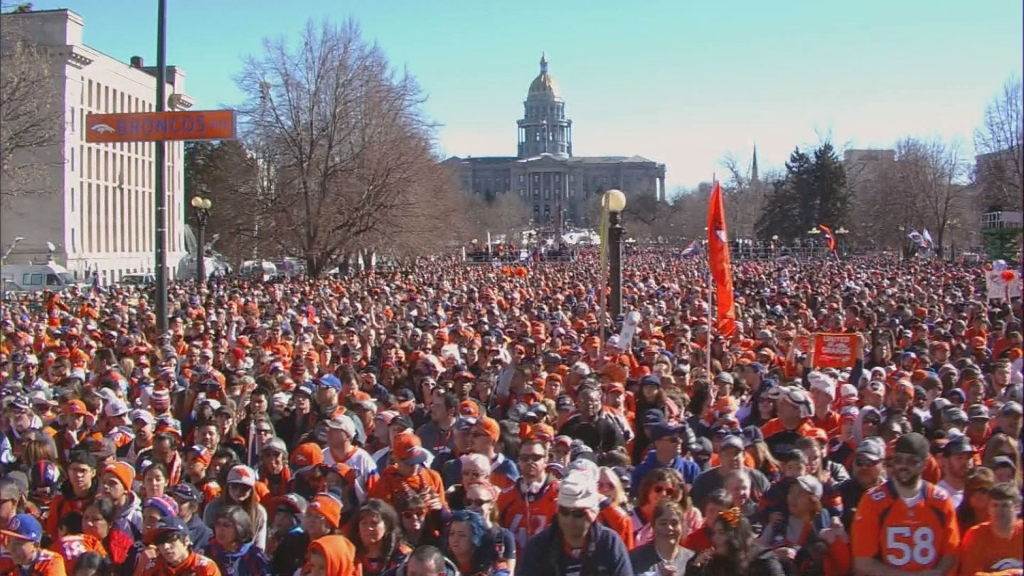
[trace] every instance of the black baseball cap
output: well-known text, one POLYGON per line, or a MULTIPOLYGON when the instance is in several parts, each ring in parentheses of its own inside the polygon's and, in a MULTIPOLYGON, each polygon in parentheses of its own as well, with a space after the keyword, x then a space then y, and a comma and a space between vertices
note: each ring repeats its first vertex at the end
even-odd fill
POLYGON ((168 489, 169 494, 173 497, 189 502, 200 502, 202 499, 202 495, 196 487, 189 483, 178 483, 168 489))
POLYGON ((898 438, 894 447, 894 452, 898 454, 907 454, 916 456, 924 460, 929 456, 930 447, 929 443, 925 437, 918 433, 912 432, 903 435, 898 438))

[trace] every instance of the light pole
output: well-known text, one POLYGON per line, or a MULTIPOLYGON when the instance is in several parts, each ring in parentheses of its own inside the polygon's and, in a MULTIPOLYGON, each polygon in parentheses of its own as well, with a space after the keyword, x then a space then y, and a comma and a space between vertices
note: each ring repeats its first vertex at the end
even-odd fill
POLYGON ((198 244, 196 257, 197 261, 197 283, 201 288, 205 283, 206 278, 205 263, 205 231, 209 216, 209 212, 212 206, 212 202, 207 198, 196 196, 191 199, 191 205, 194 210, 194 216, 198 226, 198 244))
POLYGON ((611 295, 609 306, 613 321, 622 313, 622 237, 624 229, 621 224, 620 215, 626 205, 626 197, 622 192, 613 188, 605 193, 602 200, 609 213, 609 256, 611 295))
MULTIPOLYGON (((167 231, 166 190, 165 172, 166 168, 166 156, 165 143, 157 140, 154 144, 154 201, 155 223, 155 274, 156 292, 155 296, 157 331, 160 334, 167 332, 169 323, 168 314, 167 280, 168 273, 166 252, 167 246, 166 235, 167 231)), ((155 112, 163 112, 166 108, 166 22, 167 0, 157 0, 157 46, 156 93, 155 112)))
MULTIPOLYGON (((15 236, 4 251, 2 255, 0 255, 0 266, 5 262, 16 246, 21 241, 25 238, 21 236, 15 236)), ((6 280, 0 277, 0 300, 6 302, 6 280)))

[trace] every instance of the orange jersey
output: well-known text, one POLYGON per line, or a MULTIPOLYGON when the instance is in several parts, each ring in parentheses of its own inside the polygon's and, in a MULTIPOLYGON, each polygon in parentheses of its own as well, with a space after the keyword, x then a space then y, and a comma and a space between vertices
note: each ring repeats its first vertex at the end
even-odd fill
POLYGON ((876 558, 888 566, 907 571, 920 571, 934 568, 943 557, 957 555, 960 543, 960 536, 954 507, 948 493, 929 483, 923 481, 921 493, 910 506, 898 494, 891 480, 868 491, 861 499, 852 527, 852 552, 854 558, 876 558))
POLYGON ((517 555, 523 551, 529 539, 535 536, 546 528, 554 518, 558 508, 557 504, 558 482, 554 480, 548 480, 535 495, 525 495, 517 482, 502 491, 497 500, 497 507, 500 524, 512 533, 516 541, 517 555))
MULTIPOLYGON (((34 562, 28 568, 27 576, 67 576, 64 560, 59 554, 50 550, 40 549, 39 554, 34 562)), ((0 574, 8 575, 19 574, 26 574, 16 565, 11 557, 6 556, 0 557, 0 574)))
POLYGON ((161 555, 149 560, 140 573, 144 576, 221 576, 221 572, 216 564, 208 558, 192 551, 184 563, 174 567, 169 567, 161 555))
POLYGON ((394 505, 396 499, 402 494, 410 492, 422 493, 428 490, 439 498, 442 506, 447 507, 445 488, 438 472, 421 466, 418 473, 404 478, 399 472, 395 463, 385 468, 377 481, 368 487, 367 494, 368 498, 377 498, 394 505))
POLYGON ((1015 568, 1019 574, 1024 565, 1024 520, 1016 520, 1010 538, 1004 539, 997 536, 991 528, 991 522, 984 522, 969 529, 962 539, 959 574, 965 576, 1008 574, 1015 568))
POLYGON ((635 536, 633 530, 632 520, 629 514, 624 511, 621 507, 613 504, 608 499, 601 505, 597 520, 598 522, 613 530, 620 536, 628 551, 632 551, 635 547, 635 536))
POLYGON ((69 574, 74 574, 75 567, 78 558, 88 552, 95 552, 105 557, 107 556, 107 552, 101 541, 97 538, 91 535, 81 534, 69 534, 63 536, 51 546, 52 550, 57 553, 63 558, 66 569, 69 574))

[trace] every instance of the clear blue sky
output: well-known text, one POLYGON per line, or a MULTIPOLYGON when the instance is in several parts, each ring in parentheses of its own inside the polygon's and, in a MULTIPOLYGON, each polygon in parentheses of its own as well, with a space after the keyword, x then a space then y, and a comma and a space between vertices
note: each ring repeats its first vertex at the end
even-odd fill
MULTIPOLYGON (((632 4, 611 0, 522 1, 404 0, 315 1, 307 0, 169 0, 168 62, 185 69, 187 92, 197 99, 197 108, 213 108, 242 100, 233 80, 245 55, 260 53, 263 37, 296 36, 307 19, 355 17, 368 38, 378 41, 396 66, 407 66, 429 94, 427 113, 442 125, 439 142, 444 155, 515 155, 517 117, 543 50, 550 57, 550 72, 561 87, 574 128, 574 152, 578 155, 642 155, 667 164, 669 187, 694 185, 721 170, 720 159, 730 151, 747 162, 756 141, 762 169, 780 167, 795 145, 811 145, 827 134, 840 146, 885 147, 904 136, 959 138, 968 148, 985 106, 1009 76, 1022 74, 1022 4, 1020 0, 863 0, 848 2, 809 0, 724 0, 716 3, 687 0, 646 0, 632 4)), ((68 0, 32 3, 37 9, 67 7, 85 17, 85 43, 124 60, 139 54, 151 65, 155 60, 156 0, 68 0)))

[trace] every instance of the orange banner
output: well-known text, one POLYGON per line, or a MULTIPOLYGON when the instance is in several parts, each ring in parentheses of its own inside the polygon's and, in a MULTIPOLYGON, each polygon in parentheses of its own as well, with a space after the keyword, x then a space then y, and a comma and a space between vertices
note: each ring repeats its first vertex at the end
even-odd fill
POLYGON ((157 141, 208 140, 227 140, 236 138, 236 116, 234 110, 213 110, 211 111, 189 111, 138 113, 100 114, 88 114, 86 118, 86 143, 111 143, 157 141))
POLYGON ((713 187, 709 204, 708 225, 708 258, 710 270, 715 284, 715 293, 717 300, 717 329, 721 335, 728 338, 736 332, 736 314, 734 304, 734 290, 731 269, 731 264, 722 194, 720 184, 716 181, 713 187))
POLYGON ((813 335, 811 352, 812 356, 812 367, 817 368, 851 368, 861 356, 861 338, 859 334, 832 333, 817 333, 813 335))

